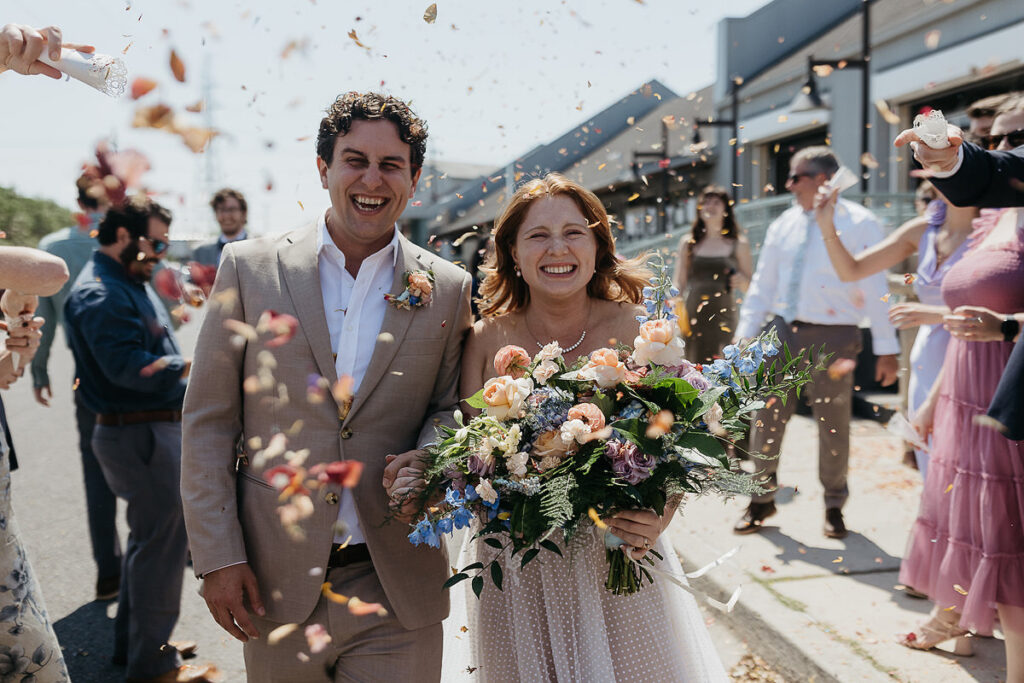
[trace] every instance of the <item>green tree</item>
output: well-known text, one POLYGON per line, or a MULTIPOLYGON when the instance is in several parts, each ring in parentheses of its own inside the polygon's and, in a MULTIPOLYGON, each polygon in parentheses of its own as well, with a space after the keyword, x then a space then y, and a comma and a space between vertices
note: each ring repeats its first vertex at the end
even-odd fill
POLYGON ((40 239, 49 233, 74 223, 73 213, 50 200, 23 197, 10 188, 0 187, 0 230, 6 234, 6 238, 0 240, 0 244, 15 246, 37 246, 40 239))

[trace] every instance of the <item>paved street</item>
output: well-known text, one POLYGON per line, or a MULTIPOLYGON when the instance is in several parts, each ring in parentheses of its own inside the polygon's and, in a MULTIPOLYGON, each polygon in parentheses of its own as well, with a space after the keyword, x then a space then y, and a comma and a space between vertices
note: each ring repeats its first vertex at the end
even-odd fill
MULTIPOLYGON (((695 501, 674 521, 669 534, 689 570, 703 565, 739 545, 736 556, 693 584, 722 600, 738 585, 743 584, 741 600, 730 615, 705 607, 705 615, 727 669, 737 668, 741 680, 773 680, 749 676, 755 657, 761 657, 788 680, 998 681, 1005 675, 1002 640, 974 638, 976 656, 965 660, 948 655, 908 651, 893 642, 897 633, 909 631, 928 614, 929 603, 909 598, 896 588, 899 560, 921 491, 918 474, 900 465, 899 443, 873 422, 855 421, 851 469, 851 498, 845 512, 852 534, 842 541, 824 539, 821 528, 823 514, 816 462, 816 440, 810 419, 797 417, 786 436, 780 475, 787 488, 780 497, 779 511, 762 534, 736 538, 729 531, 745 502, 695 501)), ((34 404, 28 377, 5 395, 22 467, 14 474, 13 505, 75 683, 105 683, 120 680, 124 671, 109 664, 115 603, 93 603, 95 575, 87 535, 84 498, 71 401, 72 362, 61 337, 56 340, 50 366, 56 394, 50 409, 34 404)), ((196 591, 198 583, 186 569, 182 614, 174 637, 199 641, 199 661, 216 663, 227 682, 245 680, 240 645, 217 628, 196 591)), ((194 321, 179 331, 184 346, 191 349, 198 326, 194 321)))

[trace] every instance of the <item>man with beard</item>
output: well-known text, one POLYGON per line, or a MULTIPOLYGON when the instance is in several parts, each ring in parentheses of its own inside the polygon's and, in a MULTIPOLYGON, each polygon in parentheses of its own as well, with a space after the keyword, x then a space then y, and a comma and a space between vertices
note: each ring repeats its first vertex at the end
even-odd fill
POLYGON ((233 242, 245 240, 248 236, 246 231, 247 217, 247 203, 243 193, 230 188, 224 188, 215 193, 210 203, 221 231, 221 235, 211 241, 202 244, 196 247, 193 252, 193 260, 204 265, 218 266, 225 245, 233 242))
POLYGON ((127 501, 127 518, 130 534, 124 560, 115 635, 114 661, 127 662, 127 681, 206 680, 181 664, 180 653, 167 643, 178 617, 187 546, 179 490, 181 442, 181 408, 191 361, 182 356, 167 313, 148 281, 166 252, 171 214, 164 208, 146 199, 135 199, 109 210, 98 228, 99 247, 78 278, 65 306, 66 329, 77 367, 77 389, 84 404, 97 415, 92 447, 113 493, 127 501))

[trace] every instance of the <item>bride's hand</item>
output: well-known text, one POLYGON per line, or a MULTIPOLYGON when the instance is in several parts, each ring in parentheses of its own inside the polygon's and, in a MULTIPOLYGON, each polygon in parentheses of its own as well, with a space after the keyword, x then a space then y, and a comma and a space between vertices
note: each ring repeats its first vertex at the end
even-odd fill
POLYGON ((654 546, 664 527, 663 518, 651 510, 623 510, 605 520, 609 527, 611 532, 627 543, 620 548, 634 560, 639 560, 654 546))

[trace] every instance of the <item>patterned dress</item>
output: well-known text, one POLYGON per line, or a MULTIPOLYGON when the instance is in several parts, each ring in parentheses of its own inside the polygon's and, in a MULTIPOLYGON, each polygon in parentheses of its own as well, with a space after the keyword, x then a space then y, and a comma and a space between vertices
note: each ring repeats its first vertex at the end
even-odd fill
POLYGON ((0 680, 12 683, 66 683, 69 679, 58 641, 48 618, 40 589, 34 577, 11 508, 11 477, 6 447, 0 434, 0 680))

